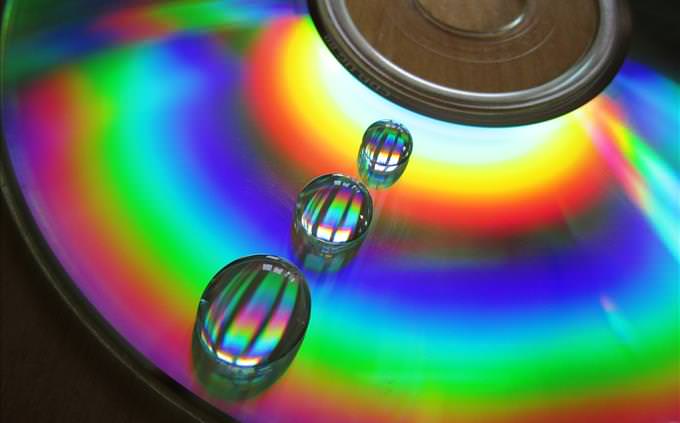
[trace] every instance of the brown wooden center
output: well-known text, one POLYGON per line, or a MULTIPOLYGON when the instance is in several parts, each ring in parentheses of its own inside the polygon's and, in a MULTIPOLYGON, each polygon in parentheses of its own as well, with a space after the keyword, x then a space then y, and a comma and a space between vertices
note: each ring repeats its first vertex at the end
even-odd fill
POLYGON ((527 7, 527 0, 416 0, 424 13, 435 22, 451 29, 474 34, 491 34, 498 33, 511 28, 521 22, 527 7))
POLYGON ((598 0, 369 0, 345 0, 352 21, 364 38, 378 53, 403 70, 422 79, 446 87, 467 91, 490 93, 506 93, 535 87, 553 80, 577 64, 590 47, 597 34, 599 22, 598 0))

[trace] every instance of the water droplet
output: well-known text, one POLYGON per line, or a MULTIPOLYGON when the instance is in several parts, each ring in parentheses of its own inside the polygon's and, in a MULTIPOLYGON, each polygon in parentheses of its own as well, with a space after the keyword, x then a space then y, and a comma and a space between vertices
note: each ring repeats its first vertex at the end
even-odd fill
POLYGON ((358 166, 361 177, 368 186, 379 188, 386 188, 392 186, 401 177, 405 170, 411 155, 413 147, 412 135, 403 125, 390 120, 383 120, 374 123, 365 132, 358 156, 358 166))
POLYGON ((363 239, 371 222, 373 210, 372 199, 367 189, 360 183, 347 176, 339 174, 329 174, 315 179, 302 190, 298 197, 296 206, 295 229, 305 237, 307 241, 316 246, 324 252, 331 254, 356 247, 363 239))
POLYGON ((302 273, 292 264, 280 258, 271 256, 253 256, 237 260, 224 268, 212 279, 203 294, 199 306, 195 330, 195 341, 200 347, 202 372, 207 367, 214 373, 226 376, 235 381, 252 382, 275 373, 280 374, 290 363, 296 353, 308 326, 311 304, 309 289, 302 273))

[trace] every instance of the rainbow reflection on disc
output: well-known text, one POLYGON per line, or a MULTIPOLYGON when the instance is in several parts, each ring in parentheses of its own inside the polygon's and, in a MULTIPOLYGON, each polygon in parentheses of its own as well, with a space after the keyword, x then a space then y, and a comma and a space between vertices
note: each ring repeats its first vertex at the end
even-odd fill
MULTIPOLYGON (((86 19, 71 15, 57 25, 35 0, 10 1, 5 13, 3 70, 3 123, 9 170, 47 244, 74 285, 118 334, 162 372, 209 403, 244 422, 344 422, 407 421, 432 422, 636 422, 680 420, 678 413, 680 216, 678 139, 680 91, 677 81, 640 61, 629 60, 605 93, 577 111, 551 121, 523 127, 481 129, 437 121, 396 106, 356 81, 325 47, 304 7, 293 1, 204 1, 80 3, 86 19), (200 380, 191 357, 196 308, 207 283, 224 264, 255 253, 294 258, 290 233, 299 189, 317 176, 335 173, 358 177, 357 156, 366 127, 387 117, 406 126, 416 143, 406 171, 392 188, 372 191, 375 214, 370 233, 351 262, 322 281, 308 273, 314 309, 304 343, 286 373, 266 390, 247 400, 222 399, 200 380)), ((61 2, 66 11, 78 1, 61 2)))

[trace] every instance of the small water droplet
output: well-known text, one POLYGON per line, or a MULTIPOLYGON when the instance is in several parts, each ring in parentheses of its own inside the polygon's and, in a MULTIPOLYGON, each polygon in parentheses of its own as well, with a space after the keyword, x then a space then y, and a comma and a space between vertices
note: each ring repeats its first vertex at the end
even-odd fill
POLYGON ((374 123, 365 132, 358 156, 358 166, 361 177, 368 186, 376 188, 386 188, 392 186, 401 177, 405 170, 411 155, 413 147, 413 142, 411 134, 402 124, 389 120, 383 120, 374 123))
POLYGON ((233 380, 254 381, 263 376, 277 373, 277 369, 288 365, 296 353, 308 326, 311 304, 309 289, 302 273, 292 264, 278 257, 260 255, 240 259, 223 268, 210 282, 203 294, 199 306, 195 330, 195 341, 199 343, 203 368, 207 366, 214 372, 227 376, 233 380))
POLYGON ((317 246, 326 253, 335 253, 355 247, 362 241, 372 220, 373 206, 371 197, 367 189, 359 182, 347 176, 339 174, 328 174, 315 179, 306 186, 298 196, 296 207, 295 229, 303 235, 308 241, 317 246))

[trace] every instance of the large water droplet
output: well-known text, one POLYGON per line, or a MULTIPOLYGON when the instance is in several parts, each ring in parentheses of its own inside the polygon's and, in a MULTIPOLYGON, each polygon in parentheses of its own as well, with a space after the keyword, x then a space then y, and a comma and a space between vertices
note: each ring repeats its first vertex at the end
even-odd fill
POLYGON ((235 261, 224 268, 212 279, 201 297, 195 329, 195 340, 199 345, 200 361, 203 373, 207 367, 210 373, 216 373, 236 381, 252 382, 275 373, 281 373, 293 359, 306 331, 310 317, 311 303, 309 289, 302 273, 292 264, 280 258, 271 256, 252 256, 235 261))
POLYGON ((392 186, 404 173, 413 149, 413 141, 410 132, 402 125, 390 120, 384 120, 373 123, 365 132, 358 156, 358 165, 360 174, 365 183, 369 186, 377 188, 384 188, 392 186))
POLYGON ((347 176, 339 174, 329 174, 318 178, 309 183, 301 192, 298 197, 296 206, 295 229, 303 235, 307 241, 317 246, 326 253, 335 253, 355 247, 362 241, 371 222, 373 211, 372 199, 367 189, 360 183, 347 176))

